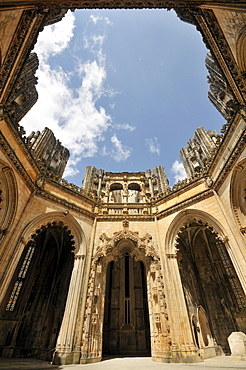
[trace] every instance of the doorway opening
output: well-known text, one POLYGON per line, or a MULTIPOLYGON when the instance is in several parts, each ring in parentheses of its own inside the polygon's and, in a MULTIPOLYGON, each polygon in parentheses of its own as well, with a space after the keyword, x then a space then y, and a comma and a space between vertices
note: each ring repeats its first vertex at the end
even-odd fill
POLYGON ((150 330, 147 297, 146 275, 145 266, 142 261, 136 261, 131 257, 129 249, 122 252, 122 257, 117 261, 112 261, 108 264, 107 271, 107 278, 105 300, 103 335, 103 355, 114 355, 119 356, 123 355, 132 356, 151 356, 150 345, 150 330))
POLYGON ((198 314, 199 323, 192 322, 195 339, 195 342, 198 348, 205 348, 210 346, 219 345, 225 354, 230 353, 227 339, 231 332, 236 331, 245 331, 245 316, 246 298, 229 255, 225 244, 219 237, 215 230, 203 221, 194 219, 186 223, 178 235, 178 263, 187 306, 190 317, 198 314), (198 334, 196 327, 202 332, 198 334))
POLYGON ((51 360, 59 332, 64 312, 70 280, 74 262, 73 246, 74 242, 70 230, 60 222, 54 222, 41 227, 27 244, 24 250, 11 285, 6 302, 4 314, 4 320, 8 320, 11 324, 6 330, 6 339, 3 345, 6 355, 8 351, 13 349, 13 357, 38 357, 43 360, 51 360))

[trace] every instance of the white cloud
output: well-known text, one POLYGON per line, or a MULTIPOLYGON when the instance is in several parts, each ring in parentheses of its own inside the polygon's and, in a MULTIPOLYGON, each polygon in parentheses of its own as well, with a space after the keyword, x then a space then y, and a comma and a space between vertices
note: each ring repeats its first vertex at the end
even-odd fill
POLYGON ((73 36, 73 32, 75 25, 75 18, 72 12, 68 10, 68 12, 65 16, 62 21, 50 26, 44 28, 43 32, 39 36, 38 41, 35 47, 35 50, 39 56, 40 63, 41 62, 46 59, 50 56, 58 54, 68 47, 68 45, 73 36))
POLYGON ((100 18, 101 17, 98 17, 91 15, 90 18, 94 24, 96 24, 100 18))
POLYGON ((129 130, 131 132, 135 130, 137 128, 133 126, 130 125, 130 124, 124 123, 126 124, 117 124, 113 125, 113 127, 119 130, 121 129, 122 130, 129 130))
POLYGON ((116 135, 115 135, 111 137, 111 142, 114 144, 115 148, 113 151, 115 160, 119 162, 124 161, 131 155, 132 149, 128 147, 123 145, 116 135))
POLYGON ((149 138, 145 140, 147 149, 151 152, 151 153, 160 155, 161 148, 159 142, 158 144, 158 140, 155 136, 154 138, 149 138))
POLYGON ((97 21, 101 21, 101 20, 105 22, 107 25, 111 25, 113 24, 111 20, 107 17, 94 16, 92 15, 91 14, 90 18, 93 23, 96 24, 99 22, 97 21))
POLYGON ((126 146, 122 144, 122 143, 117 137, 115 133, 111 138, 111 141, 113 145, 113 149, 109 149, 105 146, 103 147, 102 152, 101 154, 104 156, 108 156, 112 157, 115 161, 120 162, 122 162, 128 159, 130 156, 132 152, 132 148, 126 146))
MULTIPOLYGON (((104 135, 112 123, 112 119, 106 112, 104 108, 97 105, 98 100, 105 94, 113 94, 110 90, 105 88, 106 75, 105 56, 102 51, 104 36, 94 36, 88 40, 87 44, 94 56, 94 60, 83 63, 79 60, 76 69, 66 74, 61 67, 52 68, 48 63, 48 57, 60 53, 68 47, 73 36, 74 22, 74 15, 70 12, 61 22, 54 26, 47 27, 38 40, 36 47, 40 60, 40 65, 37 74, 39 81, 37 86, 39 98, 36 104, 24 118, 21 123, 25 128, 28 135, 31 131, 42 130, 47 126, 54 132, 54 134, 70 152, 70 159, 64 176, 73 176, 78 172, 77 167, 78 162, 84 157, 93 157, 98 151, 98 143, 104 140, 104 135), (75 77, 82 80, 80 87, 75 90, 70 87, 70 77, 75 77), (64 28, 61 23, 65 24, 64 28)), ((122 145, 120 141, 114 135, 111 141, 114 145, 113 153, 117 161, 124 161, 130 154, 130 149, 122 145)))
POLYGON ((182 180, 186 178, 187 177, 183 164, 177 160, 173 163, 171 170, 174 174, 174 178, 177 183, 178 180, 182 180))

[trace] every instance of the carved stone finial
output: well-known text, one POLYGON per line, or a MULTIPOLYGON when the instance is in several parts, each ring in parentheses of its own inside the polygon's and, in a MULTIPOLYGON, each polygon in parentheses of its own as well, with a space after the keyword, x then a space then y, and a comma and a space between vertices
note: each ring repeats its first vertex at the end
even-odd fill
POLYGON ((208 187, 212 187, 213 185, 213 181, 209 175, 206 179, 206 184, 208 187))

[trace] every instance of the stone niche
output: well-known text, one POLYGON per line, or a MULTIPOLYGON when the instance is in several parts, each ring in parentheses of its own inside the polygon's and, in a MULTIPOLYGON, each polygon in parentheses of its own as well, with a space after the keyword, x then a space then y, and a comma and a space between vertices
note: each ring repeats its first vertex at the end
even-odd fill
POLYGON ((245 360, 246 360, 246 334, 242 332, 232 332, 228 338, 228 342, 230 347, 231 352, 231 356, 236 359, 245 360))

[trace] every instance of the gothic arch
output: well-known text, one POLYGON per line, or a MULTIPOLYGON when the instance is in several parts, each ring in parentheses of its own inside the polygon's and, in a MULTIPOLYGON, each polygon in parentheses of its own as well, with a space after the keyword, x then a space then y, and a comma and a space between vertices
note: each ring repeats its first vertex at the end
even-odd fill
POLYGON ((17 186, 15 177, 13 172, 11 168, 4 162, 0 161, 0 240, 6 233, 14 218, 16 212, 17 204, 17 186))
POLYGON ((243 235, 246 235, 246 200, 246 158, 245 158, 237 164, 234 169, 232 175, 230 190, 230 197, 232 209, 236 220, 243 235))
MULTIPOLYGON (((166 246, 167 261, 176 259, 180 280, 180 287, 183 291, 187 309, 190 319, 193 336, 195 335, 195 344, 200 339, 198 348, 203 351, 208 352, 208 347, 213 348, 216 342, 227 353, 229 350, 227 339, 231 332, 240 330, 245 331, 246 327, 246 297, 234 266, 228 243, 228 239, 223 228, 218 221, 203 211, 188 209, 178 214, 174 219, 169 227, 165 240, 166 246), (192 321, 192 317, 199 317, 198 313, 201 305, 206 312, 208 318, 207 322, 212 333, 210 339, 206 340, 207 335, 206 330, 203 338, 197 330, 195 322, 192 321), (223 322, 219 323, 218 318, 219 316, 223 322)), ((200 310, 200 318, 205 328, 206 329, 204 311, 200 310)))
MULTIPOLYGON (((245 331, 246 325, 246 297, 236 272, 225 244, 228 240, 223 240, 219 234, 206 222, 198 218, 190 217, 180 225, 180 229, 175 240, 176 244, 176 253, 178 266, 189 316, 197 316, 197 309, 203 326, 206 330, 206 318, 202 309, 199 313, 198 308, 202 306, 208 314, 208 323, 214 339, 221 347, 225 353, 229 352, 227 339, 231 332, 240 330, 245 331)), ((192 325, 195 332, 196 342, 200 348, 199 334, 194 321, 192 325)), ((205 350, 209 343, 206 339, 207 333, 203 335, 203 343, 205 350)), ((215 343, 210 343, 211 347, 215 343)))
POLYGON ((194 209, 187 209, 182 211, 174 218, 169 227, 166 236, 165 241, 166 255, 176 254, 176 238, 179 232, 181 227, 191 220, 196 220, 205 224, 209 227, 216 231, 217 235, 219 236, 221 240, 226 240, 226 234, 221 224, 212 216, 203 211, 198 210, 194 209))
POLYGON ((68 211, 63 212, 51 212, 43 214, 39 216, 29 223, 24 229, 20 239, 22 242, 22 244, 26 244, 32 237, 34 230, 40 229, 41 227, 54 222, 62 222, 71 232, 73 236, 74 244, 74 253, 80 255, 86 255, 86 240, 85 235, 81 227, 77 221, 74 217, 70 215, 68 211))
POLYGON ((33 234, 25 241, 22 239, 23 246, 21 255, 11 282, 4 299, 0 319, 12 323, 3 329, 3 334, 1 338, 1 345, 5 356, 9 356, 11 350, 14 357, 24 356, 29 357, 36 356, 40 356, 44 359, 50 360, 56 343, 63 317, 74 264, 74 243, 73 236, 68 228, 61 220, 43 223, 41 227, 35 230, 33 234))
POLYGON ((237 40, 236 48, 238 64, 241 71, 241 72, 245 74, 246 72, 246 27, 242 29, 237 40))

